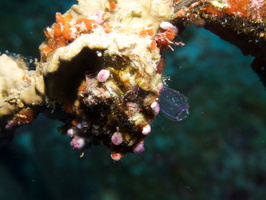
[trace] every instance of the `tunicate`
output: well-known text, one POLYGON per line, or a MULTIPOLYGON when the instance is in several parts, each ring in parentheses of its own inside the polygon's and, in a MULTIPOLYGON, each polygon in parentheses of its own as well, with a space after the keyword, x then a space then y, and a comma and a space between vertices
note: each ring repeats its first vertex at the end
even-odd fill
POLYGON ((165 86, 161 92, 159 101, 160 105, 160 110, 165 116, 171 120, 176 121, 181 121, 185 119, 189 114, 189 109, 188 98, 182 94, 178 91, 166 87, 165 86))

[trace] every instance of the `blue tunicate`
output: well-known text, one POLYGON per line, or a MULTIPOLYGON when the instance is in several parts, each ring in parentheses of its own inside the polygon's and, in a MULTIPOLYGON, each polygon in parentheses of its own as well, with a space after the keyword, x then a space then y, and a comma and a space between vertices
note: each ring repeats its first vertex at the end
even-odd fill
POLYGON ((189 114, 189 109, 188 98, 182 94, 178 91, 166 87, 165 86, 161 92, 159 100, 160 104, 160 110, 165 116, 171 120, 176 121, 181 121, 185 119, 189 114))

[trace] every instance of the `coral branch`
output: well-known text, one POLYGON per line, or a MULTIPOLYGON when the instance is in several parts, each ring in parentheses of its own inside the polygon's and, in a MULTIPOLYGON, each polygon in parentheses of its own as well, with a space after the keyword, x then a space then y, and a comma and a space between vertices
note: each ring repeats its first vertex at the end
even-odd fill
POLYGON ((240 48, 244 55, 251 55, 256 57, 252 65, 254 71, 258 73, 264 85, 266 86, 266 75, 265 71, 266 63, 266 27, 265 23, 266 17, 266 3, 262 0, 224 0, 220 1, 199 1, 192 4, 191 6, 183 8, 176 13, 176 17, 175 20, 179 25, 181 21, 186 24, 193 23, 197 26, 206 28, 222 38, 240 48))
MULTIPOLYGON (((13 68, 17 69, 19 77, 11 77, 10 82, 18 85, 3 86, 3 90, 7 90, 7 98, 1 98, 2 104, 10 103, 1 107, 2 129, 12 129, 20 125, 31 122, 38 112, 47 112, 47 108, 53 111, 47 114, 51 117, 61 119, 54 110, 63 110, 68 116, 65 126, 60 129, 62 133, 72 137, 71 146, 75 149, 81 149, 92 144, 103 144, 112 150, 112 158, 116 159, 118 154, 120 159, 126 152, 140 152, 138 144, 144 145, 143 140, 151 130, 150 123, 158 112, 154 112, 151 105, 158 102, 159 93, 162 88, 162 63, 157 69, 161 59, 160 48, 172 48, 174 38, 177 33, 177 28, 171 25, 171 29, 167 30, 160 28, 160 23, 171 20, 173 7, 167 2, 161 1, 137 1, 117 2, 114 6, 114 2, 104 1, 90 1, 80 0, 78 5, 74 5, 66 14, 56 13, 56 22, 44 31, 46 40, 40 45, 41 59, 37 66, 36 71, 31 73, 25 69, 20 69, 14 60, 13 68), (23 83, 23 78, 27 72, 31 75, 23 83), (18 90, 13 98, 11 93, 13 89, 18 90), (38 84, 42 86, 41 92, 37 90, 38 84), (27 100, 24 94, 26 92, 31 101, 27 100), (154 39, 161 33, 160 40, 154 39), (39 76, 42 81, 34 82, 39 76), (27 88, 20 85, 28 83, 27 88), (34 99, 40 96, 39 102, 34 99), (28 93, 34 89, 35 93, 28 93)), ((11 75, 10 71, 2 75, 5 79, 11 75)))
POLYGON ((160 52, 165 49, 173 49, 172 45, 185 45, 181 42, 173 42, 179 31, 176 25, 181 28, 190 23, 210 30, 224 39, 236 45, 245 53, 256 57, 252 67, 260 75, 265 85, 266 81, 264 67, 266 63, 265 54, 266 31, 265 22, 265 3, 260 0, 201 1, 189 0, 174 1, 170 0, 138 0, 118 1, 96 0, 98 1, 78 0, 80 1, 64 14, 56 13, 55 22, 51 27, 46 28, 44 32, 46 39, 40 46, 41 57, 40 62, 36 62, 36 70, 28 70, 25 62, 21 58, 17 58, 3 54, 0 58, 0 127, 3 136, 20 125, 30 123, 41 111, 51 118, 56 118, 65 122, 65 126, 61 128, 61 132, 72 138, 70 145, 75 149, 81 149, 93 144, 99 144, 107 146, 111 151, 111 158, 119 161, 126 152, 139 153, 144 152, 144 140, 151 131, 150 124, 161 108, 158 102, 159 95, 163 88, 162 75, 165 63, 160 52))
POLYGON ((20 125, 24 124, 29 123, 35 118, 38 108, 43 105, 44 97, 44 86, 43 77, 36 71, 27 70, 27 66, 22 58, 17 58, 8 56, 4 54, 0 56, 0 118, 1 116, 0 125, 0 131, 3 131, 5 127, 10 130, 15 128, 20 125), (10 121, 7 123, 5 122, 10 121))

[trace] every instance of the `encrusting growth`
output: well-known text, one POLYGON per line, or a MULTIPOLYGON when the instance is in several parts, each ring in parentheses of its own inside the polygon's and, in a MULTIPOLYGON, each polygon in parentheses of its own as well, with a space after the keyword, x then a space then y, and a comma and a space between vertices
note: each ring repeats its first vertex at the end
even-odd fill
POLYGON ((111 156, 114 160, 118 160, 127 152, 139 153, 144 150, 144 139, 151 131, 150 124, 159 111, 159 107, 154 108, 150 105, 158 104, 159 93, 162 88, 162 68, 160 50, 168 48, 172 49, 171 45, 178 44, 173 41, 178 32, 175 26, 166 21, 171 20, 173 8, 170 4, 163 1, 118 1, 114 2, 104 1, 90 1, 80 0, 78 5, 74 5, 66 14, 56 13, 56 22, 50 27, 46 28, 44 32, 46 39, 40 46, 41 60, 37 65, 36 76, 42 77, 43 85, 42 101, 35 105, 29 104, 23 105, 21 109, 16 109, 17 114, 12 118, 8 114, 6 119, 7 123, 6 129, 14 128, 22 124, 31 122, 34 118, 28 115, 21 118, 21 112, 25 113, 25 108, 33 113, 44 112, 46 107, 50 107, 52 117, 60 119, 61 113, 52 111, 58 109, 64 111, 67 118, 65 126, 61 127, 61 133, 66 134, 72 138, 70 144, 73 149, 81 149, 92 144, 99 144, 107 146, 112 152, 111 156))
MULTIPOLYGON (((56 13, 55 23, 44 31, 46 39, 40 46, 41 57, 39 62, 35 62, 37 70, 28 70, 27 65, 22 59, 4 54, 0 56, 0 113, 1 121, 0 126, 2 137, 14 131, 16 127, 33 121, 40 111, 47 116, 66 122, 64 126, 60 128, 60 132, 72 138, 70 144, 73 149, 82 149, 94 144, 104 145, 111 150, 111 158, 116 161, 121 159, 125 153, 130 152, 138 154, 144 151, 144 140, 151 131, 151 122, 160 111, 159 98, 160 93, 163 89, 163 81, 162 76, 165 65, 165 61, 160 52, 166 49, 173 49, 174 44, 182 47, 183 43, 174 41, 179 31, 176 25, 183 27, 185 23, 194 23, 200 26, 208 25, 209 21, 198 13, 214 13, 212 6, 217 10, 221 3, 217 5, 213 3, 202 4, 203 1, 141 0, 116 1, 102 0, 79 0, 77 5, 73 5, 65 14, 56 13)), ((235 8, 231 7, 233 13, 235 8)))

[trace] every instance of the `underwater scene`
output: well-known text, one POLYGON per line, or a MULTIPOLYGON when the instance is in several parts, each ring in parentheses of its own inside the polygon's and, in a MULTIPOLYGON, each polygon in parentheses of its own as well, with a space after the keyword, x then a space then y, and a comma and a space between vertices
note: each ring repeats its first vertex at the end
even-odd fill
MULTIPOLYGON (((0 200, 45 200, 49 199, 64 200, 78 199, 83 200, 152 200, 156 199, 179 200, 264 200, 266 195, 266 90, 260 78, 251 67, 254 57, 244 56, 240 49, 207 30, 191 24, 175 38, 175 42, 168 38, 166 45, 157 41, 157 48, 161 48, 166 63, 163 72, 158 68, 148 84, 140 83, 139 96, 143 96, 142 100, 136 100, 144 105, 130 104, 134 114, 136 105, 140 114, 144 115, 142 122, 135 122, 132 117, 127 118, 131 113, 123 115, 116 106, 122 124, 115 119, 115 128, 108 124, 111 118, 99 117, 98 110, 109 115, 116 115, 116 111, 106 107, 111 101, 103 100, 90 110, 93 103, 87 100, 82 108, 80 113, 91 112, 90 116, 79 115, 70 122, 58 117, 54 118, 42 110, 35 120, 17 128, 12 136, 0 144, 0 200), (113 133, 108 141, 99 133, 85 139, 86 144, 80 143, 79 139, 85 137, 86 131, 95 131, 95 129, 113 133), (107 120, 99 123, 102 129, 94 124, 91 129, 81 119, 95 122, 99 119, 107 120), (134 136, 124 133, 128 128, 133 132, 134 136), (82 133, 75 127, 82 123, 82 133), (161 92, 162 96, 158 97, 157 89, 161 92), (95 113, 98 118, 90 117, 95 113), (154 83, 158 88, 152 89, 154 83), (162 83, 164 88, 158 89, 162 83), (156 103, 158 99, 160 109, 156 103), (143 146, 145 137, 145 151, 143 146)), ((78 1, 70 0, 2 0, 0 8, 0 53, 14 56, 22 56, 29 64, 28 68, 34 68, 33 60, 37 59, 46 62, 53 47, 41 42, 52 38, 45 28, 52 25, 61 15, 55 16, 57 12, 64 13, 78 1), (41 54, 38 48, 42 43, 41 54)), ((110 82, 105 79, 116 77, 120 82, 119 72, 109 66, 108 71, 92 72, 97 78, 97 84, 101 86, 110 82)), ((49 88, 67 87, 73 83, 63 80, 56 80, 56 84, 49 88)), ((110 9, 119 9, 119 1, 110 1, 110 9)), ((96 78, 86 75, 85 83, 95 84, 96 78)), ((90 89, 87 85, 82 94, 89 99, 90 89)), ((132 58, 124 52, 122 62, 126 62, 132 58)), ((105 56, 104 51, 97 52, 98 60, 105 56)), ((149 38, 150 31, 140 32, 149 38)), ((144 45, 150 39, 140 38, 144 45)), ((170 24, 168 30, 177 31, 170 24)), ((155 52, 150 63, 155 63, 155 52)), ((52 96, 56 99, 58 94, 51 92, 52 96)), ((112 64, 111 58, 105 63, 112 64)), ((2 107, 0 103, 0 121, 2 107)), ((104 86, 108 89, 115 86, 104 86)), ((134 13, 138 18, 140 13, 134 13)), ((150 51, 155 50, 150 45, 150 51)), ((143 54, 150 54, 143 50, 143 54)), ((71 92, 68 99, 72 99, 71 92)), ((102 22, 97 23, 98 28, 102 22)))

